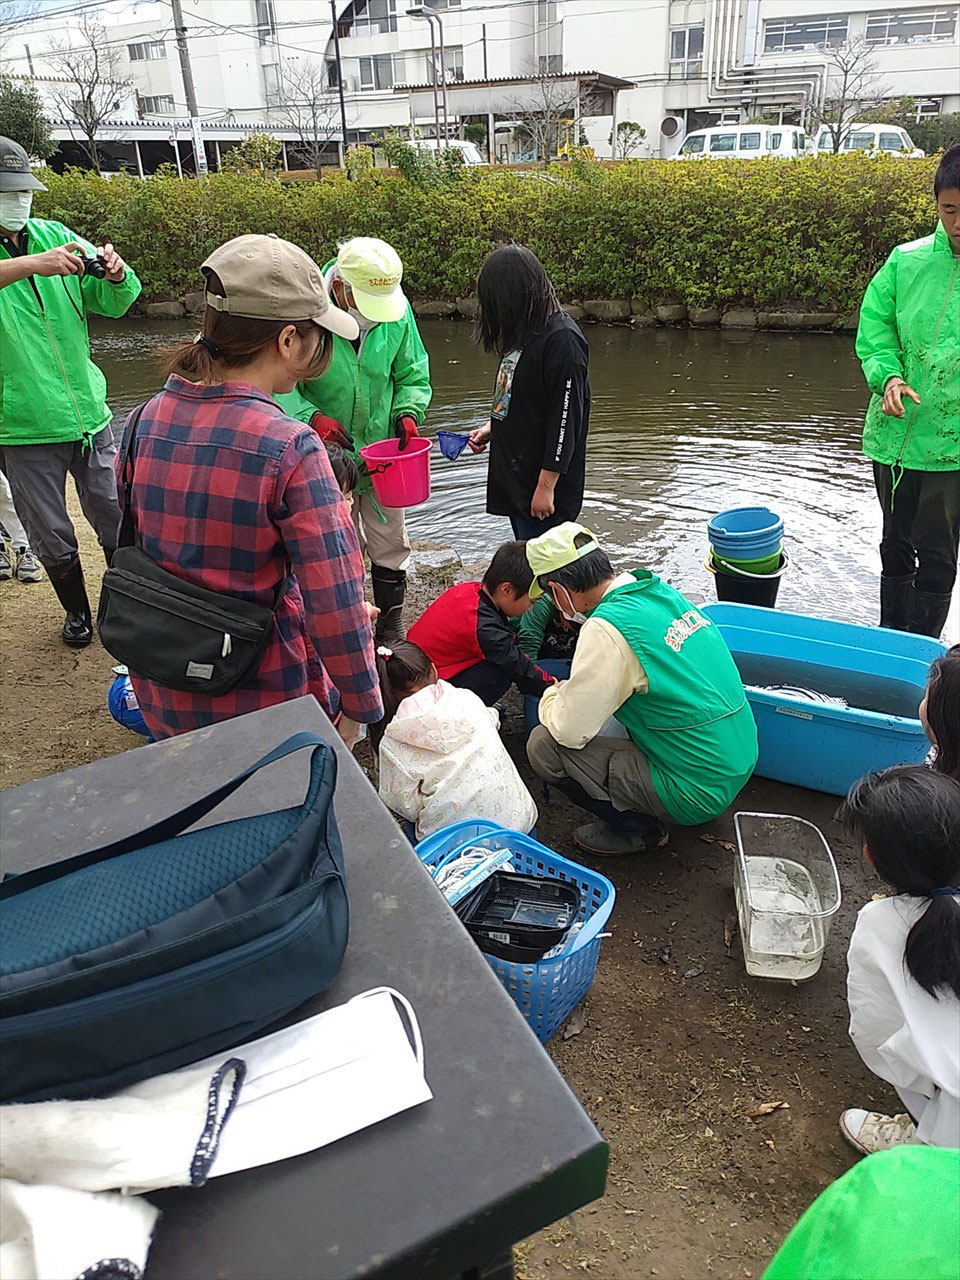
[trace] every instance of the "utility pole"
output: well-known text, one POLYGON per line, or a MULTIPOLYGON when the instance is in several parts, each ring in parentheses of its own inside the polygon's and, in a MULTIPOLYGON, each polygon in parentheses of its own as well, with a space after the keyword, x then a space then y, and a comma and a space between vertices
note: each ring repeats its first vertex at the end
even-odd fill
POLYGON ((180 0, 170 0, 174 24, 174 28, 189 117, 197 176, 202 177, 209 173, 199 117, 199 113, 182 9, 180 0))
POLYGON ((340 150, 342 164, 344 162, 347 145, 347 122, 338 26, 338 20, 336 10, 336 0, 330 0, 330 4, 336 63, 342 138, 340 150))

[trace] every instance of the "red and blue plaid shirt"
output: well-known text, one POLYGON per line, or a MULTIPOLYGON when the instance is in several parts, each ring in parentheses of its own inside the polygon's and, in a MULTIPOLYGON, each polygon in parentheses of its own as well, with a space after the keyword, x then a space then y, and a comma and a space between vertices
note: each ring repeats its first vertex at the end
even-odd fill
MULTIPOLYGON (((145 721, 155 738, 174 735, 312 692, 332 718, 340 711, 358 722, 374 722, 383 715, 371 631, 363 594, 364 568, 355 530, 321 443, 311 429, 288 417, 268 394, 242 381, 204 387, 173 376, 143 410, 137 431, 131 501, 136 543, 163 569, 198 586, 273 607, 279 583, 288 581, 275 615, 274 634, 253 676, 220 698, 174 690, 142 676, 130 675, 145 721)), ((122 467, 125 450, 119 449, 117 466, 122 467)))

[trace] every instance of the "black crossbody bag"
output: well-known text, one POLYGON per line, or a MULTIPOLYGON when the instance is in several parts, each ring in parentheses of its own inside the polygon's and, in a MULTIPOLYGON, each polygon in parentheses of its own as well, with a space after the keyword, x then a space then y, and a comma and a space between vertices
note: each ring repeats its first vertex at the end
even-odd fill
POLYGON ((122 476, 124 507, 117 549, 103 579, 97 622, 101 641, 108 652, 134 672, 176 690, 220 696, 237 687, 255 670, 272 636, 276 610, 285 592, 286 579, 279 583, 273 608, 196 586, 162 569, 135 544, 131 500, 136 434, 145 403, 132 416, 123 455, 122 476))

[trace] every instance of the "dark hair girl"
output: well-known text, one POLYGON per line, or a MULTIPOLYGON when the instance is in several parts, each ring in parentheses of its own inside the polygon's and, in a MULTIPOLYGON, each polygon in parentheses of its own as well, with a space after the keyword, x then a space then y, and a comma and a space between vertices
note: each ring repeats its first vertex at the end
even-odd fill
POLYGON ((951 992, 960 999, 960 870, 960 781, 920 766, 898 766, 866 775, 852 787, 838 815, 864 839, 864 855, 881 877, 899 893, 929 900, 928 906, 907 935, 904 958, 909 973, 923 989, 936 998, 940 992, 951 992))
POLYGON ((373 748, 378 748, 384 732, 394 717, 400 704, 403 700, 427 686, 437 682, 438 674, 435 665, 419 646, 409 641, 396 641, 392 646, 379 645, 376 650, 376 665, 384 711, 383 718, 369 729, 373 748))
POLYGON ((931 664, 926 691, 918 713, 927 736, 936 749, 933 767, 936 772, 949 776, 960 782, 960 645, 955 645, 931 664))
POLYGON ((486 509, 490 514, 509 516, 516 539, 532 538, 559 523, 578 518, 582 503, 590 398, 587 345, 577 324, 561 309, 553 285, 536 255, 520 244, 506 244, 487 255, 477 282, 478 313, 477 336, 484 349, 501 357, 490 421, 470 435, 470 449, 477 454, 490 445, 486 509))

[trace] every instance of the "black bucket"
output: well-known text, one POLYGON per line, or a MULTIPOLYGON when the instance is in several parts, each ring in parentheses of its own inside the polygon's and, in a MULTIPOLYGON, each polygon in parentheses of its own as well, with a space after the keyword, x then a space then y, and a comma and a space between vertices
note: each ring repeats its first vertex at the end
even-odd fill
POLYGON ((771 574, 757 575, 730 566, 722 568, 716 564, 712 552, 704 562, 705 567, 714 575, 718 600, 772 608, 776 605, 781 579, 789 567, 787 552, 782 552, 779 568, 771 574))

